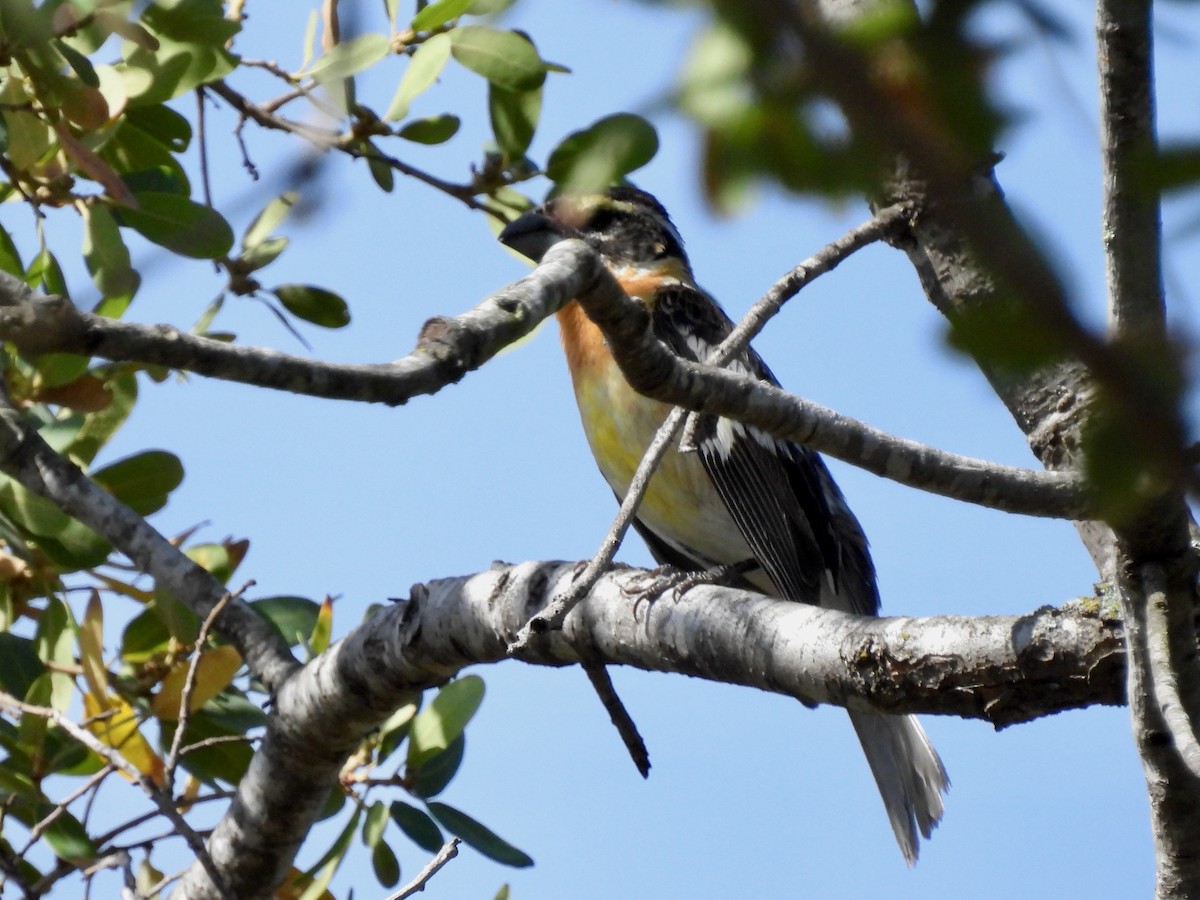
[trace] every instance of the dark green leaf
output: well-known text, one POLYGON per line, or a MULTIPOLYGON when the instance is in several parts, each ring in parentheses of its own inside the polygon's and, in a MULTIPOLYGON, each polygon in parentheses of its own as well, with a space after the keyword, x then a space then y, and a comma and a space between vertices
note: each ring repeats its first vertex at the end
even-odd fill
MULTIPOLYGON (((181 755, 181 766, 196 777, 207 782, 222 781, 229 784, 236 784, 243 777, 253 755, 250 743, 239 742, 221 742, 181 755)), ((243 734, 244 730, 226 727, 218 723, 209 714, 206 706, 189 717, 183 743, 184 747, 209 738, 228 737, 243 734)), ((169 747, 176 727, 174 722, 160 722, 163 748, 169 747)))
POLYGON ((42 536, 38 542, 43 551, 66 573, 95 567, 104 562, 111 552, 111 545, 88 527, 77 521, 71 519, 66 525, 52 536, 42 536))
POLYGON ((516 160, 523 158, 532 140, 540 116, 542 103, 542 87, 523 91, 511 91, 490 83, 488 97, 491 125, 496 141, 507 159, 516 160))
POLYGON ((398 860, 388 844, 384 841, 380 841, 372 849, 372 863, 376 877, 380 884, 386 888, 394 886, 400 880, 400 868, 398 860))
POLYGON ((454 808, 440 802, 430 801, 427 805, 431 813, 445 828, 484 855, 500 863, 514 867, 527 867, 533 865, 533 859, 469 816, 454 808))
POLYGON ((54 42, 55 47, 62 55, 83 84, 91 88, 98 88, 100 84, 99 78, 90 60, 69 44, 61 39, 54 42))
POLYGON ((465 735, 461 735, 444 751, 434 756, 414 771, 410 768, 409 772, 413 779, 413 784, 410 790, 413 795, 422 798, 436 796, 450 783, 461 764, 465 750, 465 735))
POLYGON ((125 115, 126 119, 136 127, 174 152, 182 153, 188 149, 192 136, 192 128, 188 119, 168 106, 160 104, 130 108, 125 115))
POLYGON ((152 192, 135 194, 139 209, 121 208, 120 215, 123 220, 149 240, 183 256, 206 259, 225 257, 233 246, 234 235, 227 221, 215 210, 175 194, 152 192))
POLYGON ((1192 143, 1175 143, 1162 147, 1148 174, 1152 175, 1145 182, 1166 191, 1195 186, 1200 179, 1200 144, 1192 143))
MULTIPOLYGON (((43 834, 48 845, 59 858, 76 863, 96 858, 97 851, 81 823, 68 812, 64 812, 47 827, 43 834)), ((44 813, 51 812, 48 805, 44 813)))
POLYGON ((409 736, 408 765, 412 768, 419 768, 427 761, 448 748, 463 732, 466 726, 478 709, 484 696, 484 682, 479 676, 470 675, 456 679, 441 688, 432 701, 413 720, 409 736))
POLYGON ((313 600, 296 596, 277 596, 250 601, 251 608, 275 627, 291 647, 296 646, 313 631, 321 606, 313 600))
POLYGON ((434 29, 464 14, 471 5, 474 0, 435 0, 415 15, 410 26, 414 31, 426 31, 434 29))
POLYGON ((410 121, 399 130, 398 134, 401 138, 422 144, 433 145, 444 143, 456 134, 460 126, 460 118, 451 114, 443 114, 410 121))
POLYGON ((585 193, 601 189, 648 163, 658 150, 658 138, 654 127, 644 119, 633 114, 621 113, 600 119, 587 128, 567 136, 551 153, 546 168, 546 175, 564 190, 585 193))
POLYGON ((97 202, 84 206, 83 216, 85 228, 82 252, 87 268, 103 297, 113 297, 134 293, 140 282, 140 276, 132 267, 130 256, 114 217, 107 207, 97 202))
POLYGON ((92 478, 116 497, 141 515, 147 515, 160 509, 166 504, 169 493, 182 483, 184 472, 181 462, 174 454, 161 450, 149 450, 121 460, 93 473, 92 478))
POLYGON ((371 806, 363 823, 362 834, 363 843, 369 847, 374 847, 381 841, 388 819, 388 806, 382 801, 376 801, 371 806))
POLYGON ((528 90, 540 86, 545 79, 546 67, 530 40, 513 31, 504 31, 481 25, 459 26, 450 33, 452 54, 460 64, 495 84, 512 91, 528 90))
POLYGON ((6 693, 18 697, 25 697, 35 679, 45 671, 31 640, 8 632, 0 632, 0 686, 6 693))
POLYGON ((423 810, 401 801, 393 801, 390 806, 391 817, 408 838, 421 848, 431 853, 435 853, 444 845, 445 840, 439 827, 423 810))
MULTIPOLYGON (((390 164, 378 155, 368 155, 367 160, 369 171, 376 184, 386 193, 391 193, 394 187, 394 175, 390 164)), ((368 147, 374 152, 375 148, 368 141, 368 147)))
POLYGON ((347 304, 340 296, 331 291, 310 285, 294 284, 286 284, 274 288, 272 292, 293 315, 317 325, 330 328, 340 328, 351 322, 347 304))
POLYGON ((135 665, 143 663, 159 653, 164 653, 169 646, 170 632, 162 618, 157 604, 151 603, 128 623, 122 635, 121 656, 122 661, 135 665))
MULTIPOLYGON (((20 258, 20 254, 7 230, 0 228, 0 269, 18 277, 23 277, 25 270, 20 258)), ((0 152, 4 152, 1 147, 0 152)))

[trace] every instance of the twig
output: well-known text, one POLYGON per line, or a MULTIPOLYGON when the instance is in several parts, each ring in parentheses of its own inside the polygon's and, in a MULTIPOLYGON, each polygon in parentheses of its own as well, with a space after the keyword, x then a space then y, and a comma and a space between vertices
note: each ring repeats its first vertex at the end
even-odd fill
MULTIPOLYGON (((141 814, 94 838, 93 843, 96 847, 104 849, 119 835, 152 820, 161 814, 156 810, 141 814)), ((44 875, 31 889, 33 895, 40 896, 49 891, 53 885, 66 876, 76 871, 76 867, 67 861, 60 861, 54 870, 44 875)), ((233 791, 213 791, 215 792, 188 801, 191 806, 218 800, 229 800, 233 795, 233 791)))
MULTIPOLYGON (((1176 672, 1177 666, 1194 664, 1190 659, 1183 661, 1177 660, 1178 654, 1172 652, 1168 610, 1171 600, 1162 566, 1155 564, 1146 564, 1142 569, 1142 590, 1138 593, 1145 605, 1145 657, 1149 692, 1172 738, 1177 752, 1194 777, 1200 779, 1200 743, 1188 707, 1183 701, 1176 672)), ((1176 597, 1175 603, 1184 598, 1176 597)))
POLYGON ((221 613, 229 603, 238 598, 256 582, 250 580, 236 591, 224 594, 208 613, 201 624, 195 643, 194 655, 189 662, 189 666, 181 694, 179 712, 175 730, 165 764, 164 789, 169 795, 173 795, 174 775, 180 758, 183 739, 190 717, 190 702, 196 686, 199 665, 210 631, 221 613))
POLYGON ((228 896, 222 876, 213 863, 202 840, 175 807, 170 797, 114 748, 109 747, 89 732, 54 708, 34 706, 17 699, 6 692, 0 691, 0 705, 25 715, 32 715, 52 721, 77 741, 98 755, 140 787, 185 840, 191 850, 223 896, 228 896))
POLYGON ((458 855, 458 847, 461 841, 458 837, 451 837, 442 847, 435 856, 420 872, 415 878, 399 890, 388 896, 385 900, 405 900, 415 894, 424 890, 426 885, 432 877, 452 859, 458 855))
POLYGON ((635 723, 617 694, 606 666, 602 663, 583 660, 581 665, 595 691, 608 713, 642 778, 648 778, 651 765, 647 747, 635 723))
POLYGON ((60 800, 48 814, 35 824, 24 847, 19 852, 20 857, 26 855, 45 830, 65 812, 70 804, 94 788, 116 769, 110 764, 106 764, 89 778, 84 784, 60 800))
POLYGON ((168 885, 180 879, 187 871, 189 867, 185 867, 173 873, 166 875, 156 883, 145 891, 143 895, 149 898, 155 897, 158 894, 168 885))

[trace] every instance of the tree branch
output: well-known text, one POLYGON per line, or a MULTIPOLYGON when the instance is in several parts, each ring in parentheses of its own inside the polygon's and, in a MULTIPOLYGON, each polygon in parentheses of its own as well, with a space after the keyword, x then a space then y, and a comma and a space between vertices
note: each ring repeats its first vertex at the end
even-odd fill
MULTIPOLYGON (((526 663, 559 666, 586 660, 689 675, 790 695, 811 703, 830 703, 895 712, 926 712, 981 718, 1001 727, 1071 708, 1123 702, 1122 626, 1080 606, 1068 610, 1042 609, 1025 617, 861 618, 729 588, 697 587, 678 600, 632 605, 628 594, 645 574, 635 569, 607 573, 559 630, 516 655, 526 663)), ((497 567, 484 573, 415 586, 408 600, 383 611, 305 667, 278 692, 264 743, 238 788, 237 797, 209 839, 209 854, 238 896, 257 897, 279 881, 334 784, 343 761, 410 691, 441 684, 468 665, 503 661, 525 620, 571 584, 581 565, 549 562, 497 567)), ((181 896, 193 900, 214 896, 203 869, 194 866, 183 881, 181 896)))
POLYGON ((435 317, 424 325, 416 348, 404 358, 385 365, 339 365, 288 355, 269 349, 233 345, 179 331, 172 326, 129 323, 83 312, 64 298, 39 294, 11 275, 0 271, 0 338, 10 341, 27 354, 65 352, 111 360, 154 364, 230 381, 320 397, 399 405, 416 396, 434 393, 490 360, 497 352, 530 332, 592 280, 599 263, 594 255, 571 246, 553 250, 535 272, 485 299, 472 310, 457 317, 435 317))

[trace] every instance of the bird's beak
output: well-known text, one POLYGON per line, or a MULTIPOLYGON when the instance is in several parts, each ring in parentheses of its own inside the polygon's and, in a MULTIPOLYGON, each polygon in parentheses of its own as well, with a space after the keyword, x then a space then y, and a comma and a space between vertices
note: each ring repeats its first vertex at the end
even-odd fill
POLYGON ((540 261, 549 248, 566 236, 557 224, 542 211, 536 209, 526 213, 508 224, 499 235, 500 242, 536 263, 540 261))

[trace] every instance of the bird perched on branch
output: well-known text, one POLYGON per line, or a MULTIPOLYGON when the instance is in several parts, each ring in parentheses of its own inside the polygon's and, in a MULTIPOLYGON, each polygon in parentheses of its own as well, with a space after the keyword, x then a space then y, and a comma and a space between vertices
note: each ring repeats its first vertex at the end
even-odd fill
MULTIPOLYGON (((657 561, 692 573, 751 562, 753 568, 741 576, 755 588, 774 597, 865 615, 878 615, 879 601, 874 568, 863 532, 818 453, 728 418, 704 414, 699 420, 692 453, 672 447, 651 479, 634 524, 657 561)), ((680 236, 664 208, 651 194, 621 185, 589 196, 559 196, 507 225, 500 241, 537 262, 556 240, 579 237, 598 252, 625 292, 648 310, 655 336, 681 357, 703 363, 733 327, 720 305, 697 286, 680 236)), ((600 331, 575 300, 558 311, 562 340, 586 436, 599 468, 618 497, 624 497, 642 456, 671 408, 635 392, 624 379, 600 331)), ((850 716, 879 789, 900 848, 910 865, 918 858, 918 832, 927 838, 940 819, 949 778, 916 718, 850 710, 850 716)), ((729 369, 775 385, 777 381, 754 350, 745 350, 726 365, 729 369)))

